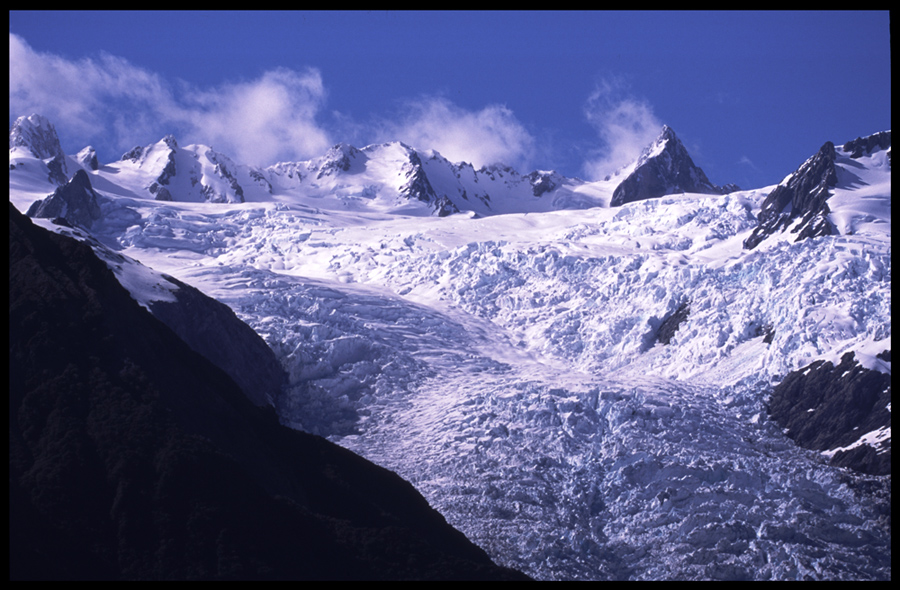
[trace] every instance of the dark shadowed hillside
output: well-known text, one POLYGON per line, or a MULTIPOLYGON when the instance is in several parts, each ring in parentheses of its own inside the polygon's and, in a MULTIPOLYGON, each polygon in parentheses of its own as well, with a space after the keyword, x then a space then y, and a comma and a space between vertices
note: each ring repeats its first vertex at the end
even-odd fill
POLYGON ((193 350, 133 300, 88 246, 36 227, 10 205, 10 390, 9 395, 10 579, 519 579, 521 574, 495 566, 482 551, 453 529, 404 479, 320 438, 280 427, 273 412, 254 406, 227 375, 193 350))

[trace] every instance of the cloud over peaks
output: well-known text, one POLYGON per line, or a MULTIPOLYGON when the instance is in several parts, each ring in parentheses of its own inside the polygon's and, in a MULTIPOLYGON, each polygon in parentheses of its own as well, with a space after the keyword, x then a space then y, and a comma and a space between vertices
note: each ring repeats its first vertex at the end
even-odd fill
POLYGON ((479 167, 492 164, 501 163, 524 169, 532 160, 535 147, 535 139, 516 118, 512 111, 503 105, 489 105, 477 111, 466 110, 441 97, 428 97, 406 102, 406 113, 398 121, 382 123, 379 135, 386 139, 396 139, 420 149, 435 149, 450 161, 457 162, 464 161, 479 167))
MULTIPOLYGON (((20 36, 9 33, 10 118, 36 112, 44 115, 74 135, 82 136, 89 140, 113 131, 134 137, 149 123, 175 107, 171 93, 164 82, 156 75, 136 67, 119 58, 105 54, 96 59, 70 60, 50 54, 35 52, 20 36), (107 129, 109 118, 119 123, 113 123, 113 129, 107 129)), ((114 139, 125 146, 128 140, 120 135, 114 139)))
POLYGON ((215 86, 199 87, 188 82, 169 79, 110 54, 75 59, 35 50, 21 37, 10 32, 10 120, 33 113, 43 114, 56 125, 64 150, 73 151, 92 143, 103 159, 115 158, 135 145, 147 145, 170 133, 176 136, 181 144, 208 144, 242 164, 267 165, 286 160, 299 161, 322 155, 337 141, 348 141, 347 135, 337 136, 335 128, 363 142, 399 140, 421 149, 435 149, 453 162, 465 161, 479 167, 500 162, 523 170, 535 160, 536 140, 508 107, 494 103, 477 110, 465 109, 442 97, 427 96, 405 101, 400 112, 391 119, 381 118, 369 123, 356 122, 340 113, 326 111, 327 91, 320 70, 311 67, 303 69, 273 68, 254 78, 223 82, 215 86))
POLYGON ((45 115, 57 125, 65 149, 77 149, 83 145, 65 145, 66 140, 93 144, 100 149, 123 151, 135 145, 147 144, 168 133, 174 133, 183 143, 208 143, 245 164, 270 164, 279 159, 305 159, 322 153, 332 142, 328 134, 315 120, 324 103, 326 94, 320 73, 312 68, 300 72, 286 69, 269 70, 256 79, 237 83, 226 83, 214 88, 195 88, 185 85, 177 92, 160 76, 136 66, 121 58, 105 54, 98 57, 75 60, 36 51, 20 37, 10 32, 10 118, 35 112, 45 115))
POLYGON ((324 103, 326 93, 320 72, 311 68, 303 72, 280 68, 263 74, 260 78, 247 82, 226 84, 214 89, 191 92, 187 97, 183 117, 199 138, 243 163, 262 165, 286 159, 304 159, 324 153, 332 143, 328 134, 316 123, 316 115, 324 103))
POLYGON ((639 156, 642 150, 656 139, 663 125, 654 113, 651 105, 646 101, 632 96, 626 92, 625 84, 620 81, 609 79, 600 82, 586 102, 584 115, 596 130, 603 147, 593 151, 584 164, 584 170, 587 177, 592 180, 599 180, 621 167, 629 164, 639 156))

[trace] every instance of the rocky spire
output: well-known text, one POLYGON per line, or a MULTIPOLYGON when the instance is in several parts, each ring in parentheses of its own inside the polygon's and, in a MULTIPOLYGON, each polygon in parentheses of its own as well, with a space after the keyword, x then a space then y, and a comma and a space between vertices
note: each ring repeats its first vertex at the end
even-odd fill
POLYGON ((610 205, 617 206, 636 201, 660 197, 667 194, 686 192, 709 194, 724 194, 726 190, 711 183, 703 171, 694 164, 686 149, 670 127, 664 125, 656 141, 645 149, 635 165, 635 170, 615 189, 610 205))
POLYGON ((92 188, 88 175, 83 169, 78 169, 70 182, 60 187, 51 195, 44 199, 35 201, 29 209, 26 215, 37 218, 65 219, 67 223, 90 229, 94 221, 101 216, 97 193, 92 188))

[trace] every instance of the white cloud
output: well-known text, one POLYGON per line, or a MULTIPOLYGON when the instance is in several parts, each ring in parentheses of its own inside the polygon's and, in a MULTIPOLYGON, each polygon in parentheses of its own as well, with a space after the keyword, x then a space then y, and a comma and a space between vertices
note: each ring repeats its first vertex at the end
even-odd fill
POLYGON ((501 163, 523 170, 534 157, 535 139, 516 118, 512 111, 503 105, 490 105, 478 111, 468 111, 441 97, 428 97, 406 103, 406 113, 399 122, 383 123, 380 135, 387 140, 398 140, 420 149, 435 149, 452 162, 469 162, 477 168, 486 165, 501 163))
POLYGON ((184 116, 192 127, 195 134, 221 151, 244 163, 267 164, 286 159, 304 159, 324 153, 332 144, 328 134, 316 123, 316 115, 323 104, 326 94, 320 73, 312 68, 302 73, 286 69, 278 69, 263 74, 259 79, 248 82, 223 85, 217 89, 192 92, 188 98, 184 116))
POLYGON ((751 159, 747 155, 742 155, 739 159, 737 163, 748 166, 755 171, 759 171, 759 169, 751 159))
POLYGON ((584 114, 597 131, 603 147, 594 151, 584 165, 585 175, 592 180, 601 179, 621 167, 629 164, 639 156, 642 150, 658 137, 663 124, 655 115, 650 104, 644 100, 628 95, 621 80, 608 79, 599 83, 587 101, 584 114))
POLYGON ((171 94, 158 76, 131 65, 119 58, 103 54, 98 60, 88 59, 73 61, 54 55, 35 52, 20 36, 9 34, 10 117, 37 113, 47 116, 59 128, 64 127, 71 135, 83 136, 89 141, 109 132, 106 121, 110 118, 120 121, 121 125, 115 138, 117 144, 125 142, 128 135, 133 142, 149 121, 159 119, 159 114, 173 108, 171 94), (120 103, 120 107, 110 112, 110 106, 120 103), (145 114, 148 107, 154 112, 145 114))
MULTIPOLYGON (((301 71, 283 68, 267 71, 255 79, 224 83, 215 87, 198 88, 185 83, 176 84, 155 73, 108 54, 75 60, 33 50, 24 39, 10 32, 10 119, 33 113, 42 114, 55 124, 65 151, 74 151, 92 143, 103 158, 117 158, 125 151, 137 145, 146 145, 171 132, 181 144, 200 143, 209 145, 240 163, 266 165, 283 160, 303 160, 322 155, 334 142, 333 134, 317 121, 324 109, 327 96, 321 73, 312 67, 301 71)), ((523 171, 534 159, 536 141, 507 106, 494 104, 472 112, 441 97, 427 97, 408 101, 397 118, 369 125, 356 123, 338 113, 329 113, 328 120, 355 136, 380 141, 399 140, 421 149, 435 149, 453 162, 468 161, 477 167, 502 162, 523 171)))
POLYGON ((120 151, 155 141, 168 133, 174 133, 181 143, 205 143, 243 163, 268 164, 280 159, 304 159, 322 154, 332 142, 315 120, 326 96, 320 73, 314 69, 298 72, 286 69, 270 71, 252 81, 224 84, 216 88, 198 89, 187 88, 177 95, 162 77, 112 55, 74 60, 35 51, 20 37, 10 32, 10 118, 37 112, 49 118, 60 132, 64 149, 78 149, 89 143, 120 151), (68 146, 65 140, 82 142, 68 146))

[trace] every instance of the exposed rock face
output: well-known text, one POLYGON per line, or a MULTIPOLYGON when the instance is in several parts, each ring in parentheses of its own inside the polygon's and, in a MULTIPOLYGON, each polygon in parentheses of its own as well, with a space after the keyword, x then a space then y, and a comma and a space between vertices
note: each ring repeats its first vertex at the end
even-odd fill
POLYGON ((338 171, 349 172, 355 160, 359 159, 364 163, 367 157, 358 149, 348 144, 341 143, 334 146, 327 152, 318 168, 317 180, 338 171))
POLYGON ((168 188, 164 187, 157 187, 155 194, 154 200, 159 201, 172 201, 174 200, 168 188))
POLYGON ((210 184, 204 184, 202 191, 205 197, 208 202, 244 202, 244 194, 243 189, 238 182, 235 176, 236 166, 229 158, 209 148, 204 154, 207 160, 214 165, 213 174, 226 182, 228 188, 223 192, 210 184))
POLYGON ((793 226, 791 231, 798 234, 795 242, 810 237, 829 235, 834 232, 827 218, 830 211, 825 201, 830 197, 830 189, 837 184, 837 174, 835 168, 836 151, 832 142, 826 142, 819 151, 773 190, 763 202, 758 219, 758 226, 744 242, 744 249, 753 249, 767 237, 793 226))
POLYGON ((555 173, 549 172, 541 172, 535 171, 526 176, 533 187, 533 196, 538 197, 557 188, 557 183, 554 179, 555 173))
MULTIPOLYGON (((176 153, 178 149, 177 143, 173 135, 167 135, 161 141, 167 148, 167 152, 166 163, 157 178, 148 188, 149 192, 154 195, 154 200, 165 201, 170 201, 174 200, 170 192, 167 187, 175 176, 177 172, 176 161, 176 153)), ((149 150, 141 149, 135 153, 136 158, 128 158, 136 161, 145 156, 149 150)))
POLYGON ((138 162, 141 158, 144 152, 145 147, 141 146, 136 146, 124 154, 121 159, 124 161, 129 160, 133 162, 138 162))
POLYGON ((143 147, 138 146, 123 155, 122 160, 133 163, 145 172, 150 172, 152 179, 145 188, 157 201, 203 201, 217 203, 244 203, 244 190, 236 178, 238 167, 230 158, 206 146, 194 145, 179 147, 174 136, 168 135, 156 143, 143 147))
POLYGON ((14 123, 10 131, 9 144, 10 149, 17 147, 23 147, 27 149, 36 157, 44 161, 50 170, 49 179, 59 185, 64 185, 68 180, 68 173, 64 153, 61 147, 55 127, 43 116, 37 114, 33 114, 26 117, 19 117, 14 123))
POLYGON ((664 320, 657 331, 656 340, 663 344, 669 344, 671 340, 683 321, 687 318, 690 313, 690 302, 684 302, 669 316, 664 320))
POLYGON ((78 225, 90 229, 94 221, 100 218, 101 210, 98 201, 98 195, 92 188, 88 175, 83 169, 79 169, 70 181, 45 199, 34 202, 27 212, 28 217, 56 219, 54 218, 64 218, 68 223, 78 225))
POLYGON ((435 213, 442 217, 459 212, 458 207, 445 195, 438 196, 431 184, 426 174, 419 154, 410 149, 409 156, 409 163, 403 166, 403 170, 409 181, 401 188, 400 193, 408 199, 421 201, 433 205, 435 213))
POLYGON ((458 208, 445 194, 436 199, 434 205, 433 212, 440 217, 445 217, 460 212, 458 208))
POLYGON ((856 159, 869 154, 880 149, 889 149, 891 146, 891 131, 884 131, 864 137, 860 137, 844 144, 843 151, 848 153, 849 157, 856 159))
POLYGON ((456 531, 403 479, 325 440, 280 426, 273 412, 255 407, 228 376, 188 346, 131 298, 87 244, 39 229, 10 205, 9 416, 10 579, 523 579, 522 575, 494 565, 485 554, 456 531))
POLYGON ((158 178, 157 182, 161 185, 168 185, 171 179, 176 175, 177 171, 175 163, 175 154, 178 148, 175 138, 169 134, 162 140, 170 149, 166 164, 158 178))
POLYGON ((891 474, 890 412, 891 392, 891 375, 864 368, 857 361, 853 352, 845 353, 837 366, 825 361, 817 361, 804 368, 789 374, 775 387, 768 405, 770 415, 799 446, 829 453, 832 464, 848 467, 867 474, 891 474))
POLYGON ((639 159, 635 169, 614 191, 611 201, 611 206, 618 206, 631 202, 660 197, 669 194, 685 192, 708 194, 724 194, 736 189, 732 188, 726 190, 711 183, 702 170, 694 164, 689 154, 671 128, 665 126, 655 143, 647 148, 639 159))

